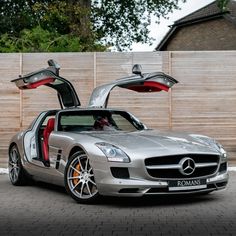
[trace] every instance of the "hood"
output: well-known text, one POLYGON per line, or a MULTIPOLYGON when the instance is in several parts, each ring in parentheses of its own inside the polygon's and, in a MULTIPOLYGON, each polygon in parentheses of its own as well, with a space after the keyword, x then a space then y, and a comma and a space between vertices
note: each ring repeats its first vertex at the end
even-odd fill
POLYGON ((197 138, 192 135, 180 133, 166 132, 165 133, 152 130, 145 130, 143 131, 139 131, 127 133, 128 132, 99 132, 88 134, 91 136, 97 138, 103 142, 109 143, 114 145, 120 148, 128 154, 129 153, 133 154, 134 153, 144 153, 148 155, 157 155, 157 150, 159 155, 165 155, 184 154, 195 153, 220 154, 215 145, 211 145, 197 138))

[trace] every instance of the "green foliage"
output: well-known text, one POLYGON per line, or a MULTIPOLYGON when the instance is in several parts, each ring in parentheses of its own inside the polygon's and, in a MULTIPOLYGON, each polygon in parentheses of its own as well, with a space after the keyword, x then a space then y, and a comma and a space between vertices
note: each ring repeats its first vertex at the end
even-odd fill
POLYGON ((114 46, 119 50, 125 50, 129 48, 133 42, 151 43, 151 39, 148 35, 149 31, 148 27, 151 22, 151 16, 152 14, 158 17, 165 16, 170 12, 178 8, 179 2, 184 2, 187 0, 43 0, 39 1, 33 0, 4 0, 0 2, 0 10, 1 16, 0 21, 1 51, 12 50, 16 49, 19 51, 52 51, 56 50, 61 51, 71 50, 76 51, 85 51, 104 50, 109 46, 114 46), (4 49, 4 41, 7 47, 4 49))
POLYGON ((226 11, 227 10, 227 6, 230 1, 231 0, 217 0, 218 7, 223 11, 226 11))
POLYGON ((3 52, 70 52, 93 51, 104 51, 105 47, 95 43, 91 44, 82 45, 78 36, 68 34, 64 35, 60 35, 59 33, 54 32, 50 32, 41 28, 42 27, 38 26, 30 30, 26 29, 21 31, 18 37, 12 36, 6 33, 0 36, 0 51, 3 52))
POLYGON ((0 41, 0 52, 4 53, 15 52, 16 52, 14 42, 12 38, 11 39, 7 33, 6 33, 2 35, 1 34, 0 41))
MULTIPOLYGON (((0 11, 1 15, 0 22, 0 43, 1 41, 0 50, 3 51, 57 51, 92 51, 97 50, 101 51, 107 48, 100 45, 114 46, 119 50, 124 50, 129 48, 133 42, 151 43, 151 39, 148 35, 149 31, 148 27, 151 22, 151 13, 158 17, 165 16, 170 12, 178 8, 179 2, 184 2, 187 0, 90 0, 43 0, 39 1, 33 0, 4 0, 0 2, 0 11)), ((227 5, 230 0, 217 0, 219 6, 223 11, 227 10, 227 5)))
POLYGON ((175 9, 179 9, 178 4, 180 2, 185 2, 185 0, 118 0, 114 1, 106 0, 101 1, 99 0, 94 0, 92 8, 92 16, 93 28, 96 33, 98 38, 102 40, 105 44, 109 44, 113 46, 116 46, 118 50, 123 50, 129 48, 133 42, 151 43, 152 39, 148 35, 150 31, 148 28, 151 22, 151 16, 152 14, 158 17, 163 16, 165 17, 168 13, 173 11, 175 9))
POLYGON ((90 0, 67 0, 43 0, 39 1, 33 0, 5 0, 0 2, 0 12, 2 17, 0 19, 0 52, 52 52, 71 51, 75 52, 80 51, 103 51, 108 48, 99 43, 91 29, 90 17, 91 9, 90 0))

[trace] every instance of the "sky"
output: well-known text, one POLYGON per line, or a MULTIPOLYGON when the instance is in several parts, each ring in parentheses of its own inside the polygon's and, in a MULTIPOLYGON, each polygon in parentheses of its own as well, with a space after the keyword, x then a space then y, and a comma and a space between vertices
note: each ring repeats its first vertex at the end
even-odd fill
POLYGON ((153 41, 153 45, 149 46, 148 44, 143 44, 137 43, 132 45, 132 51, 154 51, 155 48, 167 32, 168 32, 169 28, 168 26, 173 24, 174 22, 175 21, 193 12, 214 1, 215 0, 187 0, 187 2, 178 4, 180 5, 181 10, 177 10, 173 11, 173 13, 168 14, 168 20, 163 18, 160 19, 160 24, 155 23, 155 18, 152 18, 152 23, 150 27, 150 32, 149 36, 150 36, 156 40, 153 41))

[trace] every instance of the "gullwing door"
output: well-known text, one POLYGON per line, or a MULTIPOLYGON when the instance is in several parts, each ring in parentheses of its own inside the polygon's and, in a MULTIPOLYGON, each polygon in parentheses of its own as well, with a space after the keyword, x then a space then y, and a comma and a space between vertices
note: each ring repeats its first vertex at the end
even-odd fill
POLYGON ((19 76, 19 78, 13 80, 10 82, 14 82, 18 88, 22 90, 29 89, 35 89, 40 86, 44 85, 49 87, 57 91, 59 102, 61 106, 61 108, 65 108, 74 107, 80 106, 80 102, 76 92, 72 84, 67 80, 59 76, 59 71, 60 67, 55 61, 51 60, 48 61, 49 66, 48 68, 39 70, 23 76, 19 76))
POLYGON ((134 65, 133 70, 133 76, 123 78, 112 82, 108 84, 102 85, 94 89, 90 98, 89 105, 91 107, 106 107, 108 102, 109 96, 110 93, 113 88, 118 87, 119 87, 131 90, 138 92, 146 92, 144 93, 154 92, 167 91, 175 84, 179 82, 167 74, 161 72, 147 73, 142 74, 140 65, 134 65))

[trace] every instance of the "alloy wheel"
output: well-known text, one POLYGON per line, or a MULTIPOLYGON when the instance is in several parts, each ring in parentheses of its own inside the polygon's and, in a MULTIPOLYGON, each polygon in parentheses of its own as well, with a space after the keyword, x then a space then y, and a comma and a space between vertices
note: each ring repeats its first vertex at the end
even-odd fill
POLYGON ((66 176, 67 186, 69 191, 73 198, 74 198, 78 201, 82 200, 83 201, 90 200, 96 197, 98 194, 97 186, 95 182, 93 170, 91 166, 90 165, 89 160, 86 154, 82 153, 77 153, 72 156, 72 157, 71 161, 69 161, 67 169, 66 176))
POLYGON ((12 183, 16 183, 18 181, 21 167, 20 164, 20 159, 18 151, 15 146, 10 150, 9 157, 9 176, 12 183))

